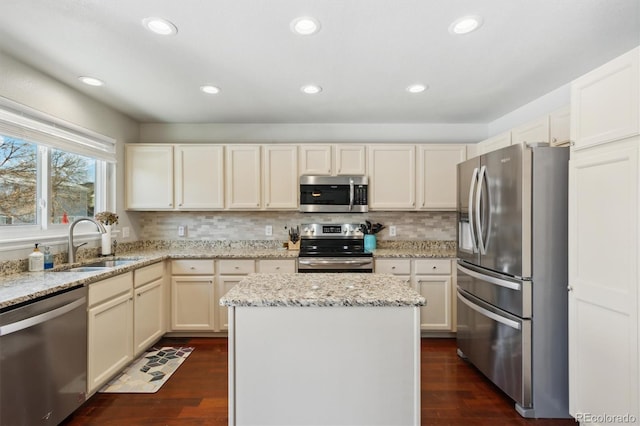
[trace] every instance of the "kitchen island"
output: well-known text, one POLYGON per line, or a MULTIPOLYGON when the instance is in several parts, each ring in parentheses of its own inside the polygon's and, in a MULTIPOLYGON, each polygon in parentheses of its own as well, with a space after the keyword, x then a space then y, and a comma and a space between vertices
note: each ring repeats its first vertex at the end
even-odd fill
POLYGON ((228 307, 229 321, 229 425, 420 425, 420 345, 419 309, 426 301, 399 278, 384 274, 324 274, 251 274, 221 298, 220 303, 228 307))

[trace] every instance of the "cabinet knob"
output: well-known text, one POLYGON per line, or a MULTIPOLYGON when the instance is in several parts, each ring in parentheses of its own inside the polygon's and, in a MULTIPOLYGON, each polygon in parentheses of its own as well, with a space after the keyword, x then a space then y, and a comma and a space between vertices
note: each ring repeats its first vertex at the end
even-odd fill
POLYGON ((278 266, 274 269, 278 270, 281 268, 278 266))
POLYGON ((553 137, 552 140, 553 143, 557 142, 557 138, 555 137, 553 137))
POLYGON ((437 266, 433 266, 432 269, 435 270, 437 269, 437 266))
POLYGON ((235 266, 235 269, 238 270, 239 268, 239 266, 235 266))
POLYGON ((178 206, 182 206, 184 204, 181 203, 179 204, 178 205, 178 206))
POLYGON ((396 268, 396 266, 392 266, 392 268, 390 269, 395 270, 396 268))
POLYGON ((573 291, 573 287, 569 285, 567 288, 567 289, 569 292, 573 291))

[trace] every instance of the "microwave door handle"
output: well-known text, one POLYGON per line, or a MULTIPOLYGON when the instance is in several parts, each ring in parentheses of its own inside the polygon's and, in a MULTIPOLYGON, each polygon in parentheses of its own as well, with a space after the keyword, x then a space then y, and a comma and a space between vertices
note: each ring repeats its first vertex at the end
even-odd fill
POLYGON ((473 218, 473 202, 474 188, 476 184, 477 180, 478 172, 478 168, 474 168, 472 176, 470 180, 469 189, 468 216, 469 214, 469 225, 471 237, 473 254, 478 252, 478 246, 476 241, 476 237, 474 229, 473 218))
POLYGON ((354 183, 353 179, 350 178, 349 181, 349 192, 350 190, 349 197, 349 211, 352 211, 353 206, 354 202, 354 183))
POLYGON ((482 255, 486 254, 486 247, 483 240, 482 218, 481 205, 483 183, 485 176, 486 170, 486 166, 483 165, 480 170, 476 191, 476 197, 475 212, 476 224, 478 232, 478 242, 479 250, 482 255))

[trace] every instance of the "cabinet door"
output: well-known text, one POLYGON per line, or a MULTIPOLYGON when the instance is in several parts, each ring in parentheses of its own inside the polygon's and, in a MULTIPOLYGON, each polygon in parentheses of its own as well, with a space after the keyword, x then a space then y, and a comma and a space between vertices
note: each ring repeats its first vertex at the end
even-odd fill
POLYGON ((444 330, 448 331, 452 330, 452 314, 451 310, 452 306, 451 297, 451 279, 449 275, 444 276, 434 275, 420 275, 415 277, 415 290, 426 298, 427 302, 426 306, 421 307, 420 321, 422 330, 444 330))
POLYGON ((549 116, 549 133, 551 146, 562 146, 570 144, 570 118, 571 114, 570 107, 566 107, 552 112, 549 116))
POLYGON ((164 334, 163 297, 163 279, 158 279, 134 290, 134 354, 138 355, 149 347, 164 334))
POLYGON ((224 208, 224 166, 223 146, 215 145, 177 145, 175 149, 175 185, 177 208, 182 209, 206 210, 224 208))
POLYGON ((430 210, 455 210, 457 201, 457 164, 466 159, 466 147, 462 145, 421 145, 419 149, 419 175, 417 187, 419 208, 430 210))
POLYGON ((125 148, 125 189, 126 208, 134 210, 170 210, 174 208, 173 158, 173 145, 165 145, 127 144, 125 148))
POLYGON ((219 306, 219 299, 240 282, 245 277, 241 275, 231 276, 222 275, 218 277, 216 302, 218 305, 218 319, 217 330, 222 331, 228 330, 228 308, 225 306, 219 306))
POLYGON ((261 206, 261 177, 260 146, 250 145, 228 145, 226 148, 226 159, 225 163, 226 171, 226 186, 225 203, 227 209, 259 209, 261 206))
POLYGON ((511 133, 510 131, 490 138, 482 142, 478 143, 478 156, 511 145, 512 138, 511 133))
POLYGON ((569 377, 570 413, 574 416, 579 413, 624 413, 640 418, 638 402, 640 396, 638 364, 638 270, 639 258, 638 245, 639 221, 639 176, 638 163, 640 138, 636 137, 624 143, 610 143, 589 152, 572 153, 569 169, 569 377))
POLYGON ((124 368, 133 358, 133 304, 131 291, 88 309, 88 370, 87 374, 88 386, 88 393, 91 393, 124 368))
POLYGON ((331 175, 333 170, 332 165, 332 154, 331 145, 309 145, 303 144, 299 146, 299 156, 300 160, 299 169, 299 175, 331 175))
POLYGON ((215 317, 214 280, 212 276, 173 276, 171 284, 171 326, 172 330, 200 331, 205 330, 211 331, 215 330, 215 317))
POLYGON ((415 184, 416 180, 415 165, 415 145, 370 145, 369 150, 370 185, 369 189, 370 201, 370 209, 375 210, 415 210, 415 184))
POLYGON ((366 175, 366 164, 365 145, 341 145, 339 144, 335 146, 334 174, 339 175, 366 175))
POLYGON ((621 139, 638 134, 640 127, 640 115, 639 111, 640 97, 640 76, 639 64, 640 48, 636 48, 581 77, 573 81, 571 85, 571 139, 575 144, 574 149, 578 150, 599 144, 621 139))
POLYGON ((264 207, 267 209, 298 209, 298 192, 297 147, 289 145, 265 145, 263 154, 264 158, 264 207))
POLYGON ((540 142, 549 143, 549 118, 546 114, 545 116, 515 128, 511 132, 511 136, 512 144, 529 143, 533 143, 540 142))

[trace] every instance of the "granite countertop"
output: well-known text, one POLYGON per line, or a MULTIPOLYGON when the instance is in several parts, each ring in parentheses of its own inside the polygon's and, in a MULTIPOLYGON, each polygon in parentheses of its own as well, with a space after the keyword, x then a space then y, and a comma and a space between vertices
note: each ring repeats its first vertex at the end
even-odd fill
POLYGON ((329 273, 315 274, 271 274, 255 273, 248 276, 221 298, 220 304, 225 306, 246 307, 316 307, 361 306, 375 307, 390 306, 425 306, 425 298, 410 287, 400 278, 387 274, 329 273))

